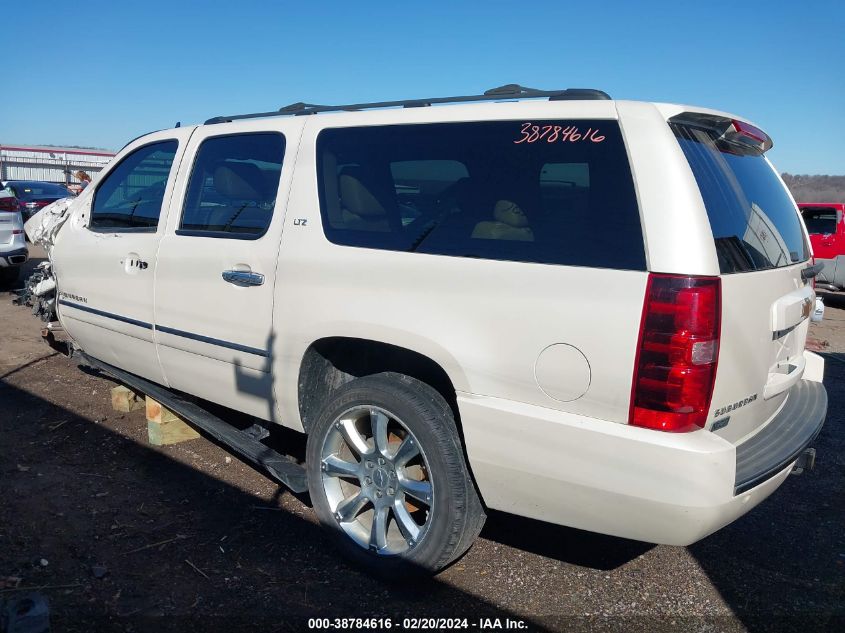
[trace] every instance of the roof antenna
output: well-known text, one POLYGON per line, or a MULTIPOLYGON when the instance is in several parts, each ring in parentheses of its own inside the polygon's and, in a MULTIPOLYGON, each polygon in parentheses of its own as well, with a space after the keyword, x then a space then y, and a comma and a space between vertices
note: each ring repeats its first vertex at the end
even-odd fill
POLYGON ((175 128, 180 128, 181 124, 181 122, 177 121, 175 125, 175 128))

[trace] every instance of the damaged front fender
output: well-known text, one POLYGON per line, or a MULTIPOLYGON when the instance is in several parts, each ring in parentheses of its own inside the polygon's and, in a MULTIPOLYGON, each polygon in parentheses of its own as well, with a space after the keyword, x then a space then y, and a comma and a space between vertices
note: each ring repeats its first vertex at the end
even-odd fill
POLYGON ((74 205, 80 201, 81 196, 77 198, 71 197, 61 199, 46 206, 27 221, 24 226, 25 233, 32 243, 43 246, 49 255, 56 236, 61 228, 70 216, 74 205))

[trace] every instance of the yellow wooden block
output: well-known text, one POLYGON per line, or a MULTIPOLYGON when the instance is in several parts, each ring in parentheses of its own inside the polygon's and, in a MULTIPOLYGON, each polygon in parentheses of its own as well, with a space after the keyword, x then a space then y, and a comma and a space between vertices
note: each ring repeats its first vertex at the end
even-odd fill
POLYGON ((143 396, 136 393, 124 386, 118 386, 111 389, 111 402, 113 410, 121 412, 128 412, 140 409, 145 407, 143 396))
POLYGON ((198 438, 199 434, 173 412, 147 395, 146 400, 146 411, 148 434, 148 441, 153 445, 158 446, 174 444, 198 438))

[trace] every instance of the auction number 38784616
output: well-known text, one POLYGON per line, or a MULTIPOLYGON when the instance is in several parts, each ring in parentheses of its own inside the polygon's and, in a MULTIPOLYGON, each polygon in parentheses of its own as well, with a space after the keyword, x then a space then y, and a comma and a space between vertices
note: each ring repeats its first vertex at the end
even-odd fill
POLYGON ((588 142, 599 143, 604 141, 606 137, 600 134, 599 130, 591 127, 582 132, 578 126, 568 125, 556 125, 552 124, 538 125, 531 122, 524 122, 520 131, 521 138, 514 140, 513 144, 530 143, 544 141, 548 143, 563 142, 588 142))

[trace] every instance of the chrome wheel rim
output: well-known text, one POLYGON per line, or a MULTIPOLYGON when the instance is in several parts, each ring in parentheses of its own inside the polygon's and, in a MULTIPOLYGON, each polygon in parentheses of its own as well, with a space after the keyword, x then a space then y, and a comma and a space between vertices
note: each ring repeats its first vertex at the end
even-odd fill
POLYGON ((401 555, 418 546, 425 537, 434 511, 434 489, 426 456, 416 437, 398 417, 380 407, 358 406, 345 411, 335 420, 325 438, 321 453, 321 483, 333 517, 338 525, 357 545, 378 555, 389 556, 401 555))

